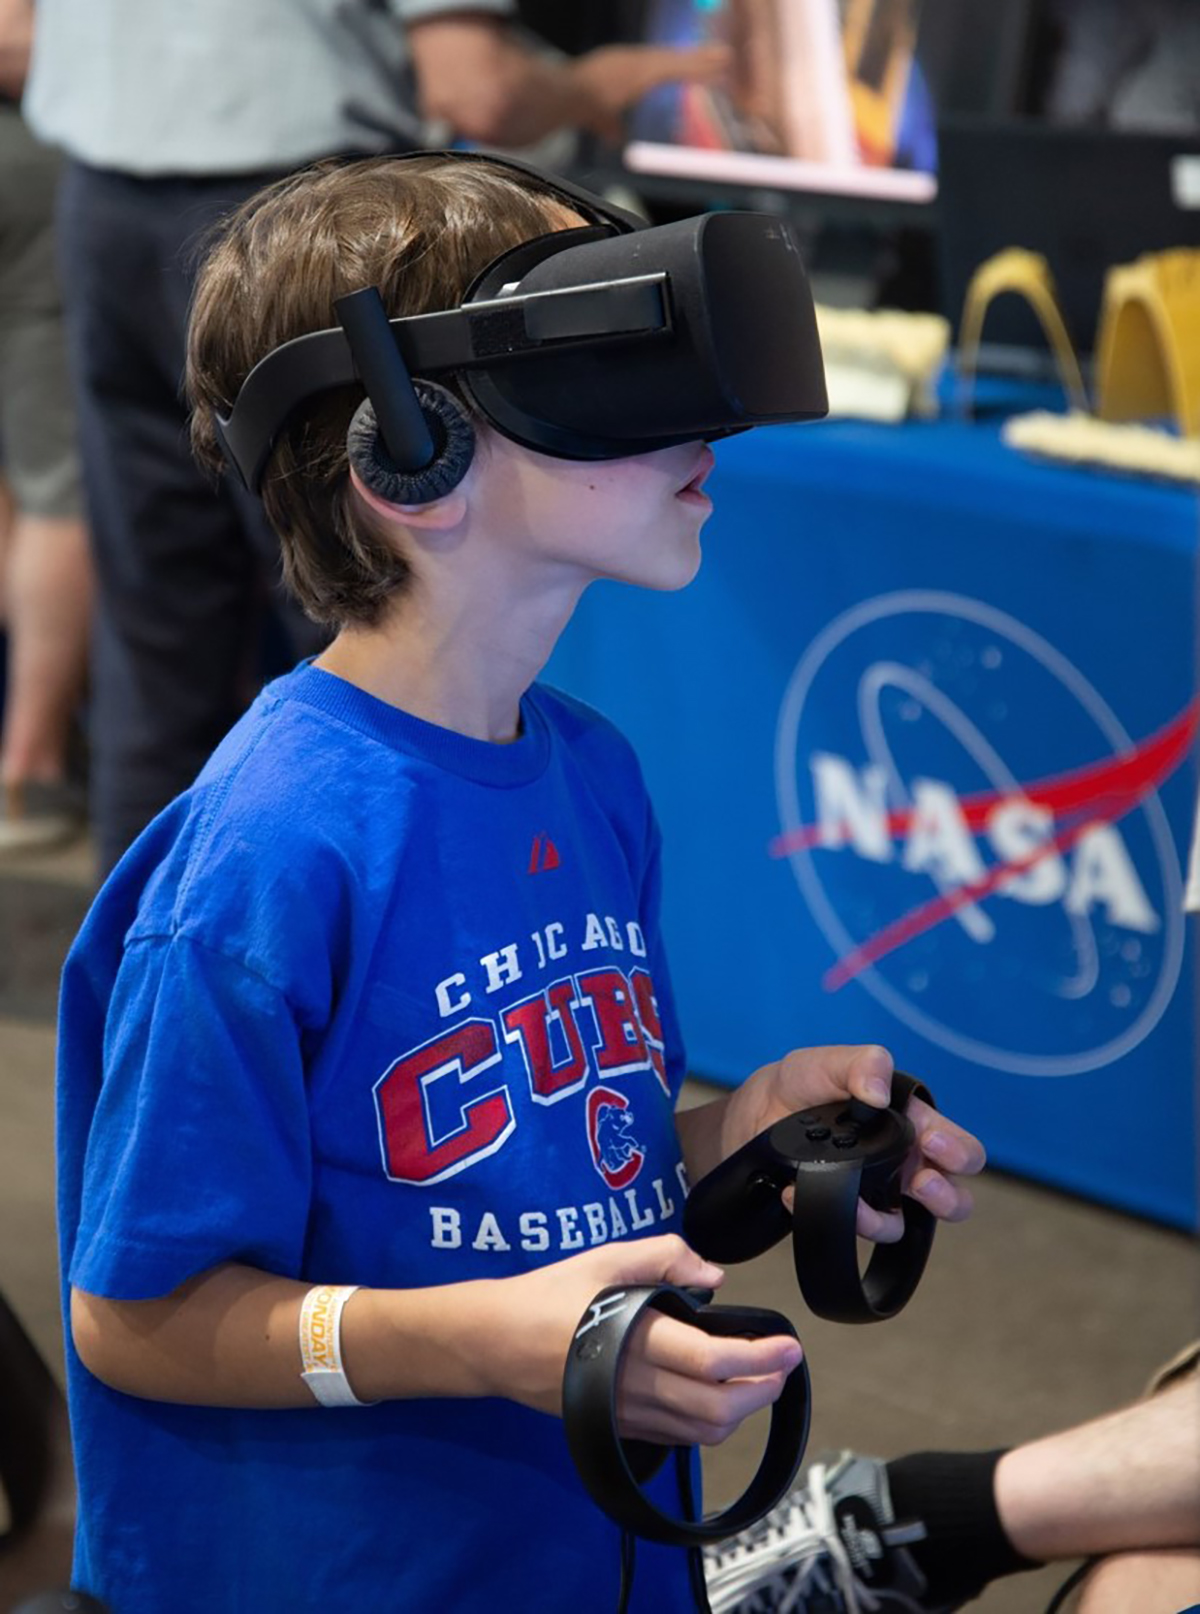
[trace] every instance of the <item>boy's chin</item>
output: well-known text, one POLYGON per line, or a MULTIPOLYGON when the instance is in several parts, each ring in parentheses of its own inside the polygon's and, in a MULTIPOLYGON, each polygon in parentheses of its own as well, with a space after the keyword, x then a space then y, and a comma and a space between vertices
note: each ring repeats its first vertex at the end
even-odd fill
POLYGON ((701 564, 701 550, 697 543, 694 554, 685 560, 681 558, 678 563, 670 567, 664 567, 660 576, 648 576, 640 585, 656 592, 677 592, 688 586, 697 577, 701 564))

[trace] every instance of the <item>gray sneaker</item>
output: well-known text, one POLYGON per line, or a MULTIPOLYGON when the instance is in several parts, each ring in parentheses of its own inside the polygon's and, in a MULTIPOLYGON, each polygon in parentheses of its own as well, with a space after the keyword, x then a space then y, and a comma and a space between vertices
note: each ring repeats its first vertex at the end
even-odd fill
POLYGON ((906 1546, 925 1537, 925 1525, 895 1521, 884 1461, 844 1451, 809 1466, 803 1480, 758 1524, 703 1552, 708 1593, 712 1614, 871 1614, 875 1611, 908 1611, 912 1614, 951 1614, 951 1606, 925 1602, 926 1582, 906 1546))

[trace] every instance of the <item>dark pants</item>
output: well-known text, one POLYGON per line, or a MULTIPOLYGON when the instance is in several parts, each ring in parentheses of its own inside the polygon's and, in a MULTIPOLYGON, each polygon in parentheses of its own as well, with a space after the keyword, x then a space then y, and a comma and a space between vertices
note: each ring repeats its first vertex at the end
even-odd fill
POLYGON ((187 310, 199 241, 210 224, 271 177, 143 180, 68 163, 58 192, 58 243, 86 493, 99 584, 91 712, 92 808, 102 874, 108 870, 152 817, 191 782, 217 742, 240 714, 263 676, 318 648, 321 635, 280 592, 278 546, 257 502, 226 478, 216 490, 191 459, 181 390, 187 310), (275 645, 275 665, 264 664, 262 645, 275 645), (263 626, 272 612, 278 625, 273 636, 263 626))

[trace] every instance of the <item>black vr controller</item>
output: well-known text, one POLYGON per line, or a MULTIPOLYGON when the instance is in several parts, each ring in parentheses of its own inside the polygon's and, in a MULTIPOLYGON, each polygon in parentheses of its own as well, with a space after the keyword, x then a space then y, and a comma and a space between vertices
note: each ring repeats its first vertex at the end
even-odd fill
POLYGON ((744 1494, 720 1514, 700 1521, 674 1517, 660 1509, 642 1490, 674 1448, 642 1441, 624 1439, 617 1433, 616 1404, 618 1369, 634 1325, 647 1309, 658 1310, 715 1336, 760 1338, 796 1332, 783 1316, 764 1309, 709 1305, 712 1292, 665 1285, 605 1289, 595 1297, 577 1329, 568 1355, 563 1382, 563 1418, 568 1447, 580 1477, 593 1500, 619 1525, 646 1539, 677 1546, 693 1547, 721 1540, 757 1521, 784 1496, 798 1469, 807 1443, 810 1415, 810 1381, 805 1359, 790 1373, 772 1410, 768 1439, 759 1467, 744 1494))
POLYGON ((935 1226, 933 1214, 911 1200, 901 1203, 901 1170, 914 1140, 914 1128, 903 1112, 913 1094, 933 1106, 928 1088, 899 1070, 893 1074, 891 1107, 879 1110, 855 1099, 813 1107, 785 1118, 751 1140, 696 1184, 684 1205, 684 1238, 703 1256, 718 1263, 737 1263, 759 1256, 791 1231, 796 1275, 805 1302, 816 1315, 841 1323, 867 1323, 897 1315, 916 1290, 931 1250, 935 1226), (865 1273, 860 1276, 856 1240, 857 1201, 860 1197, 879 1211, 902 1211, 905 1229, 899 1243, 876 1245, 865 1273), (796 1192, 790 1217, 779 1196, 791 1185, 796 1192))

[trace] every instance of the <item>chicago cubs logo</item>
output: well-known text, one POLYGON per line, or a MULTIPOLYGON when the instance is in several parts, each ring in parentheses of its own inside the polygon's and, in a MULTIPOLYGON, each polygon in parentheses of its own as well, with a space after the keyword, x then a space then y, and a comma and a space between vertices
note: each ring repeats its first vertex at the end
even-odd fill
POLYGON ((823 982, 830 992, 857 981, 904 1024, 956 1056, 1020 1075, 1065 1076, 1113 1062, 1141 1042, 1161 1019, 1179 978, 1184 940, 1179 859, 1157 790, 1188 753, 1200 716, 1196 701, 1139 744, 1133 741, 1096 690, 1063 654, 1019 621, 977 600, 947 593, 908 591, 870 599, 834 620, 813 642, 793 672, 778 718, 775 786, 782 828, 770 851, 789 861, 807 906, 836 957, 823 982))
POLYGON ((626 1097, 615 1090, 601 1086, 589 1092, 586 1109, 588 1138, 593 1164, 609 1188, 615 1190, 623 1189, 635 1180, 646 1157, 631 1129, 634 1118, 626 1097))

